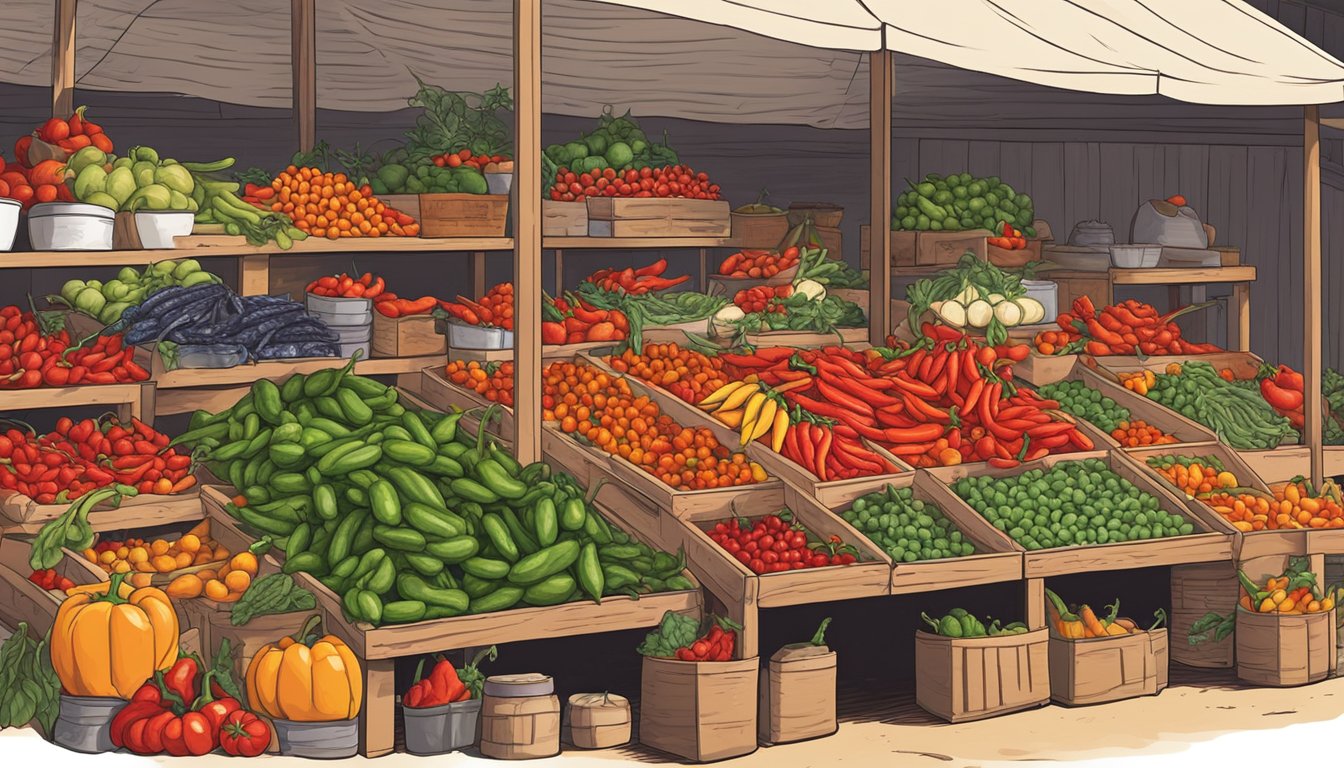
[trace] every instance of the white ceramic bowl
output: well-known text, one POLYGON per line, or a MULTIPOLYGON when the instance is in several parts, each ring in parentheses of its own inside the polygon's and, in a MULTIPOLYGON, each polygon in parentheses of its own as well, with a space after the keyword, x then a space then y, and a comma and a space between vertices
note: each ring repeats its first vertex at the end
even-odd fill
POLYGON ((510 193, 513 177, 513 173, 499 173, 491 172, 484 174, 487 181, 489 194, 496 195, 506 195, 510 193))
POLYGON ((75 251, 112 250, 115 212, 110 209, 99 206, 81 203, 42 203, 32 207, 28 213, 28 228, 31 247, 35 250, 75 251))
POLYGON ((15 200, 0 197, 0 252, 11 250, 16 236, 22 204, 15 200))
POLYGON ((143 249, 175 249, 174 237, 191 235, 195 214, 189 211, 139 211, 134 214, 134 221, 143 249))
POLYGON ((1149 244, 1131 244, 1127 245, 1112 245, 1109 249, 1112 264, 1118 268, 1152 268, 1157 266, 1161 255, 1162 246, 1149 244))

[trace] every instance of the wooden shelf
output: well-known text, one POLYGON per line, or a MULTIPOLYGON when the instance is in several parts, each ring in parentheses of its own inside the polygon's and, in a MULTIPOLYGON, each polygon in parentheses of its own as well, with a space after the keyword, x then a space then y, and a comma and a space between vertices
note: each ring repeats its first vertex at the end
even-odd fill
POLYGON ((7 390, 0 392, 0 407, 5 411, 31 410, 51 408, 73 408, 83 406, 117 406, 119 418, 125 420, 131 417, 143 418, 144 412, 152 412, 153 388, 151 382, 96 385, 86 385, 7 390))
MULTIPOLYGON (((126 503, 118 508, 96 508, 88 514, 89 524, 95 532, 116 531, 150 527, 177 523, 198 521, 204 517, 199 496, 194 494, 181 497, 162 497, 158 496, 134 497, 144 500, 138 503, 126 503)), ((51 518, 47 517, 20 523, 0 520, 0 537, 15 535, 36 535, 51 518)))
POLYGON ((1195 285, 1213 283, 1228 283, 1253 282, 1256 278, 1256 267, 1243 265, 1239 266, 1193 268, 1109 269, 1109 277, 1114 285, 1195 285))
POLYGON ((543 247, 547 249, 578 249, 701 248, 736 247, 732 238, 671 237, 655 238, 582 237, 574 236, 553 236, 544 238, 543 247))
POLYGON ((357 253, 507 251, 513 248, 513 238, 350 238, 335 240, 313 238, 297 243, 289 250, 282 250, 274 245, 253 246, 229 236, 192 236, 185 247, 161 250, 101 251, 20 251, 0 254, 0 268, 23 268, 142 265, 168 259, 263 256, 278 257, 301 255, 357 253))
MULTIPOLYGON (((270 361, 219 369, 175 369, 162 375, 155 381, 159 390, 250 384, 258 379, 284 377, 294 373, 310 373, 327 368, 344 366, 346 360, 342 358, 305 358, 298 360, 284 360, 270 361)), ((356 363, 355 372, 365 376, 417 373, 428 367, 445 362, 444 354, 417 357, 397 358, 373 358, 356 363)))

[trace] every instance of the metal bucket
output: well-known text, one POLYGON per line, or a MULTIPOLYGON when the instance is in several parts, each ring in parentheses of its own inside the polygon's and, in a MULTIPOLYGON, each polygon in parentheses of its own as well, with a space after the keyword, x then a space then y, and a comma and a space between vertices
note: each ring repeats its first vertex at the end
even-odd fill
POLYGON ((417 755, 434 755, 459 750, 474 744, 478 738, 479 720, 482 703, 481 698, 427 708, 402 707, 405 731, 405 744, 407 752, 417 755))
POLYGON ((357 753, 359 744, 359 717, 350 720, 319 722, 302 722, 277 719, 271 721, 279 741, 281 755, 320 759, 335 759, 351 757, 357 753))
POLYGON ((110 739, 110 720, 128 703, 121 698, 78 697, 61 694, 59 700, 59 714, 53 729, 53 741, 71 750, 86 753, 99 753, 111 751, 115 748, 110 739))

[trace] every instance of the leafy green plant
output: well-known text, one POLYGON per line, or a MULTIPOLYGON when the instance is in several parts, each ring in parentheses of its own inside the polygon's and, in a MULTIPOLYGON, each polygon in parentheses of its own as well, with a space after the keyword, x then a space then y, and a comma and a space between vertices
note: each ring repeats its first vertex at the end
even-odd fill
POLYGON ((408 101, 409 106, 423 109, 412 129, 406 133, 406 149, 410 160, 422 160, 449 151, 468 149, 479 155, 512 155, 512 147, 508 125, 498 113, 514 109, 514 102, 507 88, 499 84, 483 93, 453 92, 415 77, 420 89, 408 101))

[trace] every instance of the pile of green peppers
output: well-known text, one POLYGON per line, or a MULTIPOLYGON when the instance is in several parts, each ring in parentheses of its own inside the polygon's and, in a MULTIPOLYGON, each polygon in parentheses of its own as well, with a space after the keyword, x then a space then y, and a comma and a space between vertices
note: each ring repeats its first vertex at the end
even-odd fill
POLYGON ((684 557, 656 551, 610 525, 591 506, 575 479, 540 462, 523 467, 488 436, 485 426, 496 411, 487 409, 476 437, 459 428, 460 413, 448 415, 406 408, 398 402, 398 391, 372 379, 351 375, 349 367, 292 376, 281 385, 260 379, 234 407, 216 414, 194 413, 190 431, 176 440, 199 448, 212 472, 238 489, 244 503, 226 508, 247 530, 269 539, 284 560, 285 573, 307 572, 339 596, 348 619, 380 625, 497 611, 521 605, 542 606, 618 594, 631 595, 694 588, 683 574, 684 557))
POLYGON ((1023 622, 1014 622, 1001 627, 999 620, 994 620, 988 626, 977 617, 960 608, 953 608, 948 614, 937 620, 933 619, 926 613, 921 613, 921 618, 931 627, 933 632, 941 636, 957 638, 972 638, 1019 634, 1026 633, 1029 629, 1023 622))

